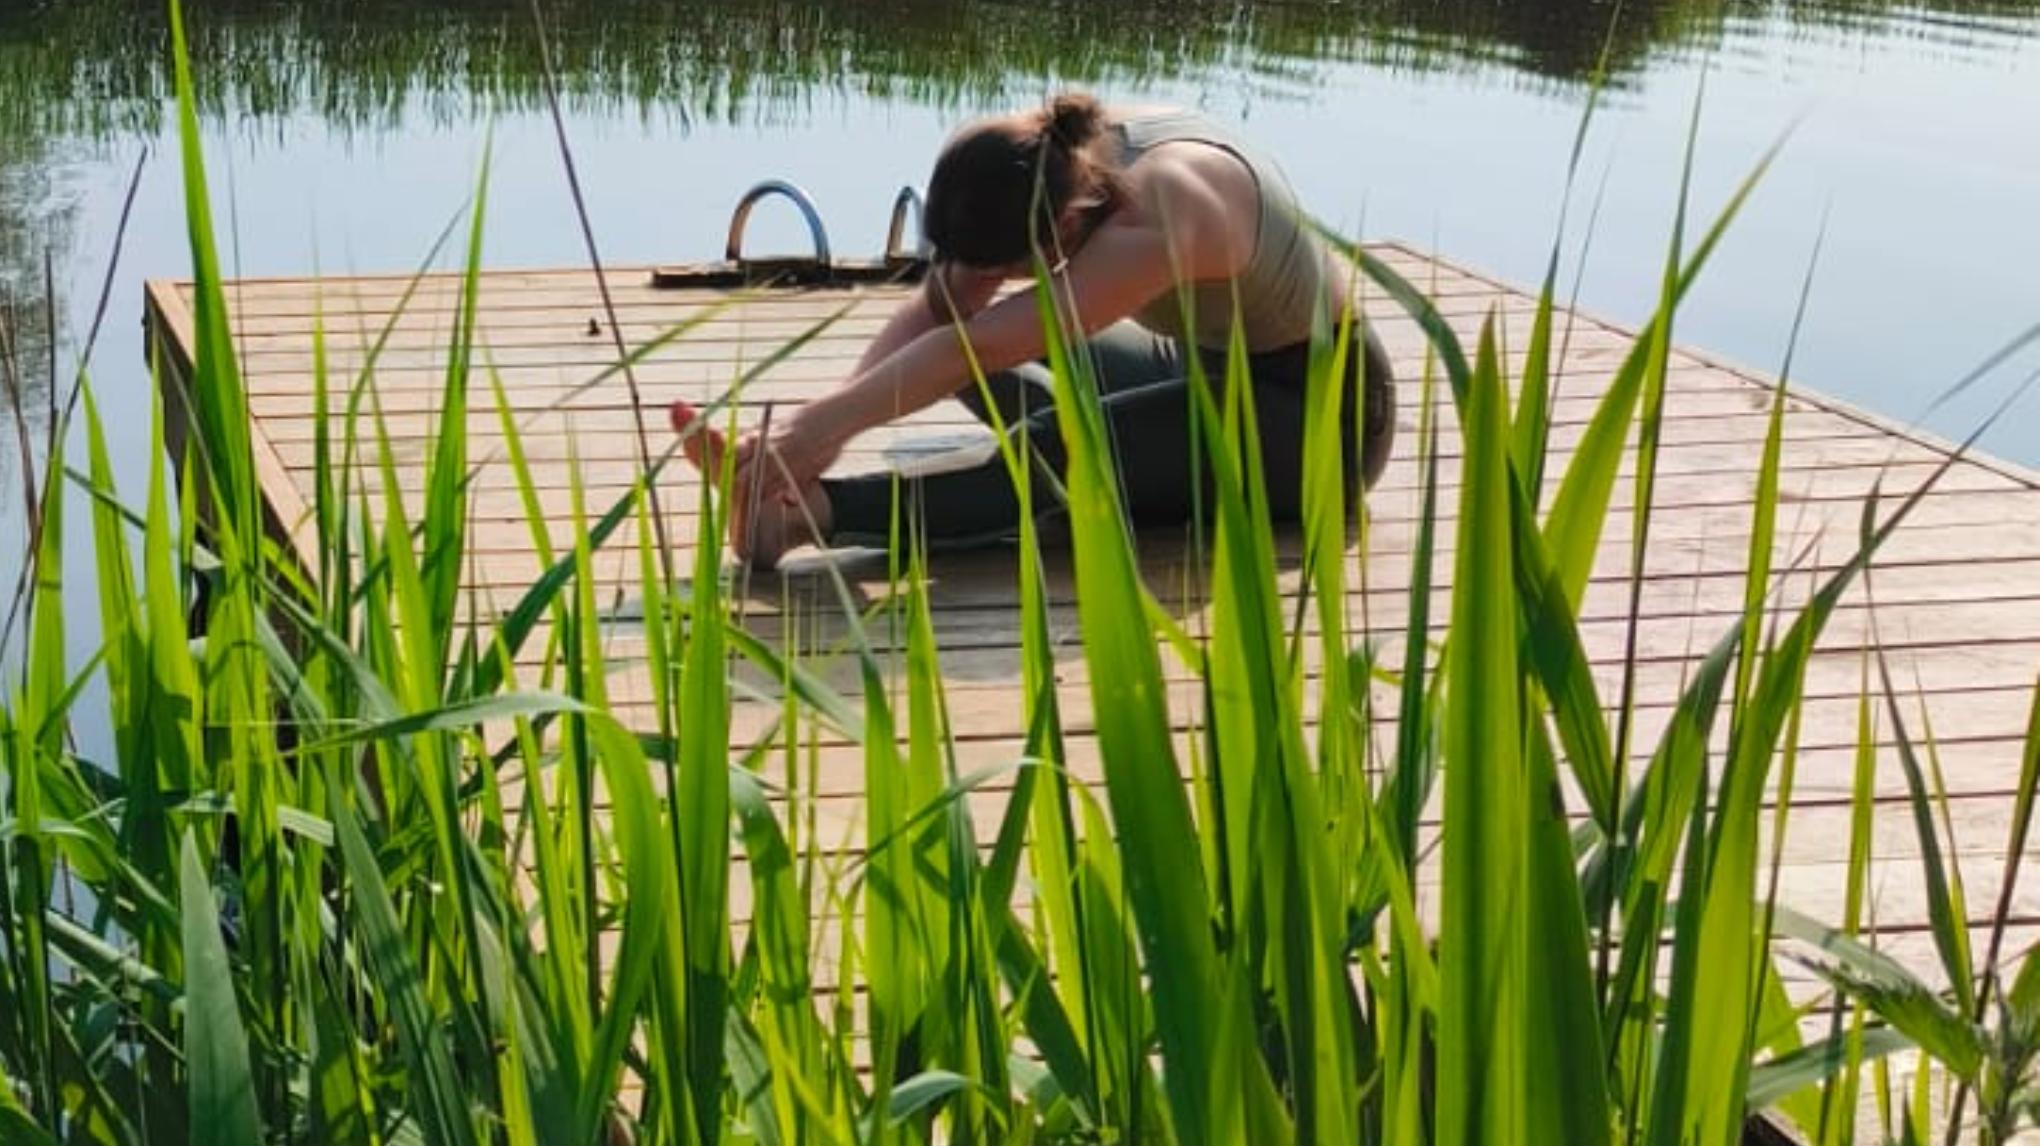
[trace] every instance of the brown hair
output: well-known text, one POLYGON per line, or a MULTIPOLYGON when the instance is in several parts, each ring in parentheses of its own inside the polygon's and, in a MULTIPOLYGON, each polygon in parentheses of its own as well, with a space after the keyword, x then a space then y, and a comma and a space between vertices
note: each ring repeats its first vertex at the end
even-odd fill
POLYGON ((1106 131, 1103 106, 1090 95, 1071 93, 1057 96, 1033 116, 982 122, 953 138, 938 157, 928 187, 924 230, 936 259, 980 267, 1003 266, 1027 258, 1035 243, 1054 244, 1056 228, 1073 208, 1094 225, 1124 203, 1124 193, 1117 176, 1094 146, 1106 131))

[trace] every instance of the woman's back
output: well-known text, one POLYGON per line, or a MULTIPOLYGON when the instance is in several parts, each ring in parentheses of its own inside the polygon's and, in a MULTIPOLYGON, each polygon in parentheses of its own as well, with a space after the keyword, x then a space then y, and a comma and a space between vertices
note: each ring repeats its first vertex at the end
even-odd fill
POLYGON ((1153 150, 1168 145, 1197 144, 1221 149, 1237 158, 1252 174, 1259 195, 1253 256, 1232 280, 1187 283, 1185 291, 1172 291, 1143 308, 1136 317, 1141 324, 1157 332, 1212 348, 1223 348, 1228 341, 1236 312, 1249 351, 1267 351, 1293 345, 1309 339, 1316 316, 1329 311, 1325 250, 1307 223, 1287 178, 1273 160, 1224 127, 1193 111, 1143 108, 1116 117, 1108 128, 1118 139, 1123 167, 1132 167, 1153 150), (1184 322, 1187 293, 1189 323, 1184 322))

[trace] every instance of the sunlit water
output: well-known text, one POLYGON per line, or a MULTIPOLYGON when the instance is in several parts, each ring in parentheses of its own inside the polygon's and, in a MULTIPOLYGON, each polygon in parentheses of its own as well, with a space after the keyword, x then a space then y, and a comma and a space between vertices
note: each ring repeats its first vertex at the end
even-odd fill
MULTIPOLYGON (((1794 372, 1800 383, 1953 438, 1967 433, 2040 356, 2029 353, 1960 399, 1928 411, 1934 398, 2040 314, 2040 31, 2031 16, 1891 12, 1811 22, 1757 7, 1710 34, 1676 39, 1635 56, 1599 111, 1581 163, 1567 273, 1591 214, 1594 227, 1579 298, 1587 310, 1635 324, 1653 307, 1676 200, 1687 124, 1705 83, 1692 188, 1695 219, 1707 220, 1774 141, 1787 140, 1777 163, 1682 312, 1677 339, 1767 371, 1778 367, 1817 237, 1826 229, 1794 372)), ((1443 54, 1447 66, 1416 68, 1390 37, 1344 44, 1335 58, 1271 57, 1242 52, 1152 82, 1121 66, 1101 86, 1106 94, 1192 103, 1243 127, 1281 160, 1313 211, 1367 237, 1398 237, 1524 285, 1541 276, 1561 207, 1565 162, 1589 90, 1520 45, 1443 54)), ((494 138, 487 263, 501 267, 567 265, 585 259, 550 122, 522 98, 509 111, 461 94, 338 126, 317 110, 210 118, 206 146, 229 274, 384 272, 412 268, 469 195, 486 139, 494 138)), ((729 117, 690 116, 684 101, 582 103, 566 122, 604 258, 622 263, 713 257, 734 198, 765 176, 796 180, 820 201, 839 252, 875 252, 895 189, 922 180, 935 147, 961 116, 1048 89, 1052 80, 1024 72, 925 99, 871 94, 867 83, 779 76, 775 95, 729 117)), ((116 128, 48 141, 40 163, 60 173, 40 209, 64 220, 57 259, 73 361, 97 299, 131 167, 142 158, 143 176, 93 367, 126 490, 144 489, 148 398, 140 335, 142 281, 188 274, 180 178, 170 135, 116 128)), ((1983 438, 1984 447, 2026 464, 2040 463, 2040 407, 2029 405, 1983 438)), ((758 249, 803 246, 791 217, 766 208, 753 226, 758 249)), ((90 570, 82 512, 74 515, 72 570, 90 570)), ((19 494, 8 488, 0 512, 19 536, 19 494)), ((97 637, 80 624, 78 660, 97 637)))

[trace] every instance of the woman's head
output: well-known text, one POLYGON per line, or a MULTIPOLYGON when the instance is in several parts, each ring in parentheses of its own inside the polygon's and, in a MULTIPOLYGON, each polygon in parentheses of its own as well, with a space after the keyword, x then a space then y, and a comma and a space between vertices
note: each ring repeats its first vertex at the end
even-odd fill
POLYGON ((1105 125, 1102 106, 1089 95, 1065 94, 1038 110, 974 123, 953 136, 938 158, 928 188, 924 229, 936 258, 976 268, 1004 267, 1028 260, 1037 241, 1050 251, 1067 235, 1079 235, 1121 203, 1122 191, 1108 160, 1099 153, 1105 125))

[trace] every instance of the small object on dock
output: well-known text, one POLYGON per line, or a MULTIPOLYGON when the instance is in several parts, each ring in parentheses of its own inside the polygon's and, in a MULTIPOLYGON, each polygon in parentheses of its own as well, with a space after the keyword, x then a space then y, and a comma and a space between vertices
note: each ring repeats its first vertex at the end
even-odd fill
POLYGON ((719 471, 726 442, 723 434, 712 426, 704 424, 697 430, 692 429, 699 416, 695 406, 683 399, 672 401, 669 407, 669 421, 675 433, 681 436, 683 453, 696 468, 704 472, 719 471))
POLYGON ((589 317, 587 325, 586 335, 592 338, 601 336, 602 329, 598 319, 594 317, 589 317))

